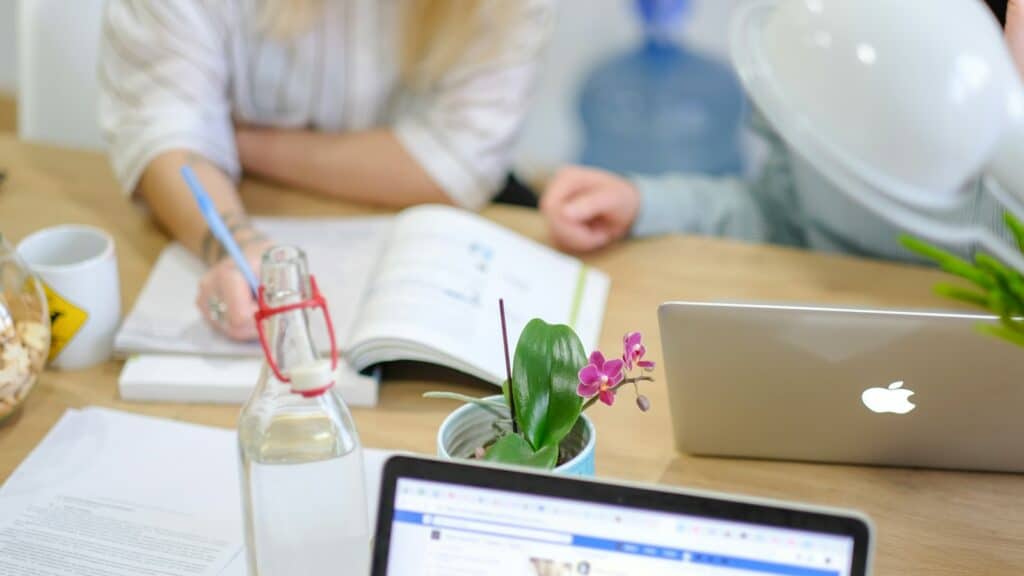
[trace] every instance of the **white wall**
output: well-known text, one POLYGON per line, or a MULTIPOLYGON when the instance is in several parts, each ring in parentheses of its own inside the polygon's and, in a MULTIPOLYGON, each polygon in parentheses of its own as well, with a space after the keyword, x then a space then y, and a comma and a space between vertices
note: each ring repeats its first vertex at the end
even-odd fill
POLYGON ((0 0, 0 91, 11 93, 15 92, 16 82, 16 57, 15 53, 16 39, 16 10, 17 0, 0 0))
MULTIPOLYGON (((640 32, 633 14, 633 0, 560 0, 560 11, 555 34, 547 55, 548 60, 539 80, 535 108, 527 121, 517 155, 519 168, 529 176, 577 159, 579 131, 575 102, 577 86, 589 69, 604 57, 637 41, 640 32)), ((727 59, 728 20, 733 7, 743 0, 693 0, 694 6, 682 36, 693 45, 727 59)), ((14 92, 16 88, 15 23, 16 0, 0 0, 0 91, 14 92)))
MULTIPOLYGON (((640 38, 641 31, 634 13, 634 0, 560 0, 560 11, 554 35, 547 54, 547 61, 539 79, 534 109, 527 120, 517 153, 517 168, 525 175, 534 176, 577 159, 580 134, 576 101, 578 87, 589 70, 609 54, 635 44, 640 38)), ((728 60, 728 39, 729 17, 734 7, 744 0, 692 0, 693 4, 681 36, 689 45, 716 55, 724 61, 728 60)))

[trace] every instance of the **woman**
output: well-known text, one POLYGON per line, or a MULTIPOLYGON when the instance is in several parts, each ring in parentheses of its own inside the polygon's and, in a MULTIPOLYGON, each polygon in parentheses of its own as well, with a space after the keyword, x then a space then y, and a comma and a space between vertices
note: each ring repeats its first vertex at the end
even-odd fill
POLYGON ((268 240, 250 226, 235 186, 242 171, 340 199, 392 207, 439 201, 478 209, 494 195, 507 172, 513 141, 522 121, 537 61, 548 32, 553 0, 110 0, 107 7, 100 63, 101 123, 109 137, 112 163, 126 193, 139 195, 173 236, 211 266, 201 283, 197 305, 216 327, 234 339, 253 339, 255 304, 241 275, 211 236, 178 172, 187 163, 192 165, 256 270, 268 240))
MULTIPOLYGON (((769 154, 759 176, 751 182, 683 174, 666 177, 628 180, 607 172, 582 168, 565 168, 551 183, 540 203, 555 242, 564 249, 580 252, 595 250, 629 235, 644 236, 674 232, 729 237, 752 242, 767 242, 899 260, 915 259, 898 241, 902 231, 852 200, 799 155, 793 153, 761 116, 755 114, 751 124, 768 145, 769 154)), ((955 217, 1011 236, 1003 221, 1003 210, 984 189, 986 184, 980 179, 971 184, 974 202, 955 217)), ((1017 0, 987 0, 997 15, 1006 15, 1006 37, 1018 68, 1024 73, 1024 11, 1017 0)))

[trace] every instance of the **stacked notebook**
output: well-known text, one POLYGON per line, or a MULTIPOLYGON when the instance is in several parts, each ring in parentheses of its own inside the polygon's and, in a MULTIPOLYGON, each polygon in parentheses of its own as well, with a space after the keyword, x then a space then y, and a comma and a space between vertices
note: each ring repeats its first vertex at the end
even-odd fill
MULTIPOLYGON (((255 225, 279 243, 297 245, 306 252, 311 270, 327 299, 344 361, 337 383, 351 405, 375 405, 379 386, 379 363, 408 360, 444 365, 500 386, 505 377, 498 299, 505 298, 510 342, 514 343, 526 322, 535 317, 573 326, 589 350, 597 345, 610 283, 607 276, 575 259, 524 238, 471 213, 448 207, 426 206, 407 209, 395 217, 321 220, 297 219, 258 219, 255 225)), ((196 292, 204 267, 181 246, 171 245, 163 252, 132 311, 117 336, 114 350, 129 357, 120 379, 121 396, 129 400, 244 403, 257 380, 262 360, 257 343, 236 343, 223 338, 204 322, 195 306, 196 292)), ((322 326, 313 328, 319 341, 328 342, 322 326)))

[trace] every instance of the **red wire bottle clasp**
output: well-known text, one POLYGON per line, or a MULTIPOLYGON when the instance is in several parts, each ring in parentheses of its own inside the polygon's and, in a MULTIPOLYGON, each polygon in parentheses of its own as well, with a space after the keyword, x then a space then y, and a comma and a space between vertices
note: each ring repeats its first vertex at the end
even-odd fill
MULTIPOLYGON (((328 310, 327 302, 319 290, 315 277, 310 275, 309 279, 311 291, 311 298, 295 303, 277 307, 270 307, 267 303, 265 297, 265 287, 261 285, 258 291, 258 309, 255 314, 255 318, 261 346, 265 357, 272 371, 279 381, 291 384, 291 378, 284 375, 280 370, 271 352, 264 328, 264 320, 276 315, 303 309, 312 308, 320 309, 324 316, 329 336, 332 371, 336 371, 338 366, 338 351, 332 322, 328 310)), ((335 382, 331 381, 323 389, 304 392, 303 395, 309 394, 316 395, 332 387, 335 382)))

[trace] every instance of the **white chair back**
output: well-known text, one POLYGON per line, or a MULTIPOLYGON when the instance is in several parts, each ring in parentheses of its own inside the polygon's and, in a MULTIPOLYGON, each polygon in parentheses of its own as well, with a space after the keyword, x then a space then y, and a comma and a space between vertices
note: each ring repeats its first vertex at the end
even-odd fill
POLYGON ((18 130, 20 138, 50 144, 86 148, 103 148, 105 144, 98 122, 98 84, 97 67, 104 0, 18 0, 18 130))

